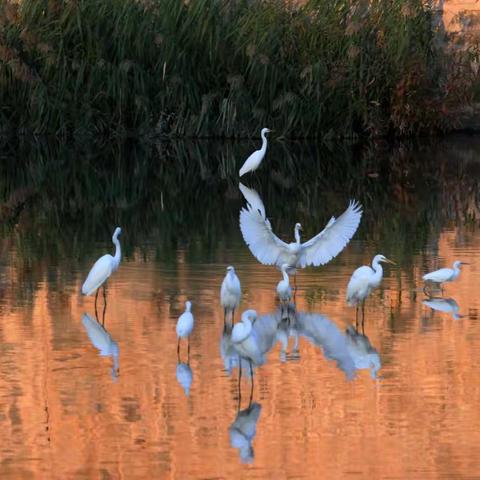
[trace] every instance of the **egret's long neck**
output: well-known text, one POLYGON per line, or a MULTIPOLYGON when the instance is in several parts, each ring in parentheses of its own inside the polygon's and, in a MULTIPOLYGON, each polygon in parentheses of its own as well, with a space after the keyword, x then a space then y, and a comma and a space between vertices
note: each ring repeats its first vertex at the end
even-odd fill
POLYGON ((375 273, 372 279, 375 282, 377 282, 381 280, 383 275, 383 268, 380 262, 379 261, 376 261, 372 262, 372 267, 375 273))
POLYGON ((299 229, 297 228, 295 228, 294 233, 294 235, 296 243, 300 245, 301 242, 299 229))
POLYGON ((262 141, 262 145, 260 151, 264 154, 266 152, 267 146, 267 141, 266 134, 267 133, 263 132, 261 134, 262 141))
POLYGON ((460 274, 460 266, 454 265, 453 267, 455 278, 460 274))
POLYGON ((120 242, 118 238, 119 237, 114 237, 113 242, 114 243, 116 248, 115 250, 115 254, 113 258, 114 259, 115 269, 117 269, 120 263, 121 257, 121 249, 120 242))
POLYGON ((287 283, 285 284, 289 285, 289 277, 285 270, 285 269, 282 268, 283 280, 287 283))

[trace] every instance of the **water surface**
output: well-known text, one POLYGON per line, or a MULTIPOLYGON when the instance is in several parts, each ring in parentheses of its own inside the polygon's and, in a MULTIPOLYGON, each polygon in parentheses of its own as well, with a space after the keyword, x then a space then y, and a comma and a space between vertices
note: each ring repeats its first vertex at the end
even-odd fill
MULTIPOLYGON (((4 433, 0 453, 1 478, 389 478, 476 478, 479 474, 480 390, 478 386, 480 250, 480 142, 469 136, 412 145, 344 147, 273 143, 264 168, 245 183, 260 192, 275 232, 290 242, 296 221, 303 223, 305 238, 316 234, 332 215, 341 214, 351 197, 359 200, 366 210, 359 230, 345 250, 327 266, 299 272, 295 323, 280 322, 265 365, 254 369, 253 391, 247 367, 239 385, 236 359, 227 357, 219 290, 227 265, 234 264, 243 286, 241 309, 255 308, 267 327, 279 317, 274 291, 280 272, 256 262, 243 242, 237 219, 243 202, 235 172, 254 144, 183 143, 164 145, 111 147, 8 143, 2 146, 0 268, 0 425, 4 433), (116 348, 101 350, 93 298, 80 296, 80 286, 95 258, 112 250, 111 237, 115 225, 122 225, 123 262, 108 284, 104 328, 116 348), (370 262, 376 252, 396 260, 398 267, 386 266, 383 285, 367 300, 363 342, 356 350, 352 341, 355 310, 345 304, 345 289, 353 269, 370 262), (469 262, 456 282, 446 285, 442 300, 425 303, 421 275, 459 259, 469 262), (175 325, 186 298, 191 299, 196 322, 187 366, 186 344, 182 346, 180 367, 177 359, 175 325), (281 340, 290 340, 285 352, 281 340)), ((98 320, 103 320, 103 299, 99 298, 98 320)))

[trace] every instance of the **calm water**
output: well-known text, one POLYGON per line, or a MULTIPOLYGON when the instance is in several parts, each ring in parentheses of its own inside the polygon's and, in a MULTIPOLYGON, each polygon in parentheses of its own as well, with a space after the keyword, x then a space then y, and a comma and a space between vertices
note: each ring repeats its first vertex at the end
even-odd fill
MULTIPOLYGON (((3 431, 0 453, 0 478, 118 479, 169 478, 379 478, 384 479, 480 478, 480 399, 478 359, 480 348, 479 289, 480 279, 480 140, 460 137, 423 144, 356 148, 274 143, 263 170, 244 182, 260 192, 275 232, 290 241, 295 221, 305 225, 304 238, 317 234, 332 214, 341 214, 351 197, 360 200, 366 210, 359 230, 345 250, 327 266, 299 272, 296 321, 280 323, 274 291, 281 274, 273 268, 258 264, 243 242, 238 225, 238 213, 243 203, 235 171, 254 144, 186 144, 108 148, 85 144, 72 149, 58 144, 4 144, 1 151, 0 328, 0 426, 3 431), (270 348, 266 364, 254 370, 253 391, 247 367, 238 385, 238 363, 223 332, 223 313, 219 304, 219 289, 227 264, 235 264, 243 289, 241 309, 256 308, 270 348), (122 226, 123 263, 108 284, 104 325, 117 356, 100 344, 103 331, 95 321, 94 298, 79 295, 80 286, 95 258, 112 250, 111 235, 116 224, 122 226), (379 252, 395 260, 399 266, 386 266, 383 284, 366 302, 364 337, 352 330, 356 312, 345 304, 345 289, 352 271, 379 252), (446 285, 442 301, 424 303, 421 275, 459 259, 468 262, 457 282, 446 285), (189 360, 182 344, 181 365, 177 363, 175 324, 187 298, 191 300, 196 321, 189 360)), ((100 298, 98 317, 102 321, 104 301, 100 298)))

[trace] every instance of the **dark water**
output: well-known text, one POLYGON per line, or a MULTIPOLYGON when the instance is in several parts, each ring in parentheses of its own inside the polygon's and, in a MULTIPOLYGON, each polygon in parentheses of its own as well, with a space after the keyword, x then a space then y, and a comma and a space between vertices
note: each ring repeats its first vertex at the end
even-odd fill
MULTIPOLYGON (((0 478, 406 478, 475 478, 479 476, 480 390, 478 386, 480 250, 480 141, 469 136, 411 144, 355 146, 273 143, 262 170, 244 182, 261 194, 274 231, 291 242, 293 225, 301 221, 306 239, 319 231, 332 215, 340 214, 352 197, 362 202, 365 212, 359 229, 348 247, 329 265, 299 272, 295 323, 280 322, 274 288, 281 277, 276 269, 258 264, 243 243, 237 220, 243 202, 235 173, 254 144, 188 142, 164 145, 100 146, 86 143, 73 147, 44 142, 10 141, 2 145, 0 175, 0 425, 4 433, 0 453, 0 478), (255 308, 271 345, 265 365, 254 369, 253 390, 248 367, 238 384, 238 361, 223 330, 223 313, 219 304, 219 287, 228 264, 235 264, 243 289, 241 309, 255 308), (122 225, 122 265, 108 283, 104 330, 96 323, 93 297, 81 297, 79 289, 94 259, 112 250, 111 236, 115 225, 122 225), (345 304, 345 289, 353 269, 370 262, 376 252, 394 259, 399 266, 386 266, 384 282, 366 302, 364 337, 352 329, 356 312, 345 304), (468 262, 457 281, 446 285, 442 300, 425 303, 421 275, 459 259, 468 262), (192 301, 196 324, 192 335, 189 365, 184 347, 177 365, 175 324, 187 298, 192 301)), ((102 321, 103 301, 97 314, 102 321)))

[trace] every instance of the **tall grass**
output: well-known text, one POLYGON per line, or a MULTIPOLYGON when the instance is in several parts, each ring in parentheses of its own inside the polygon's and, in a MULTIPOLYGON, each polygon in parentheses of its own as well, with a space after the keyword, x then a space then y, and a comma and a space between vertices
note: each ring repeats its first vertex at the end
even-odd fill
POLYGON ((257 1, 245 0, 108 0, 24 0, 19 4, 5 0, 0 7, 0 122, 7 128, 60 135, 101 133, 124 135, 128 133, 188 136, 250 136, 266 125, 289 137, 329 137, 371 135, 399 135, 450 128, 452 122, 451 107, 467 98, 472 82, 454 83, 452 63, 461 64, 452 55, 436 45, 430 8, 421 0, 310 0, 298 5, 276 0, 257 1))

